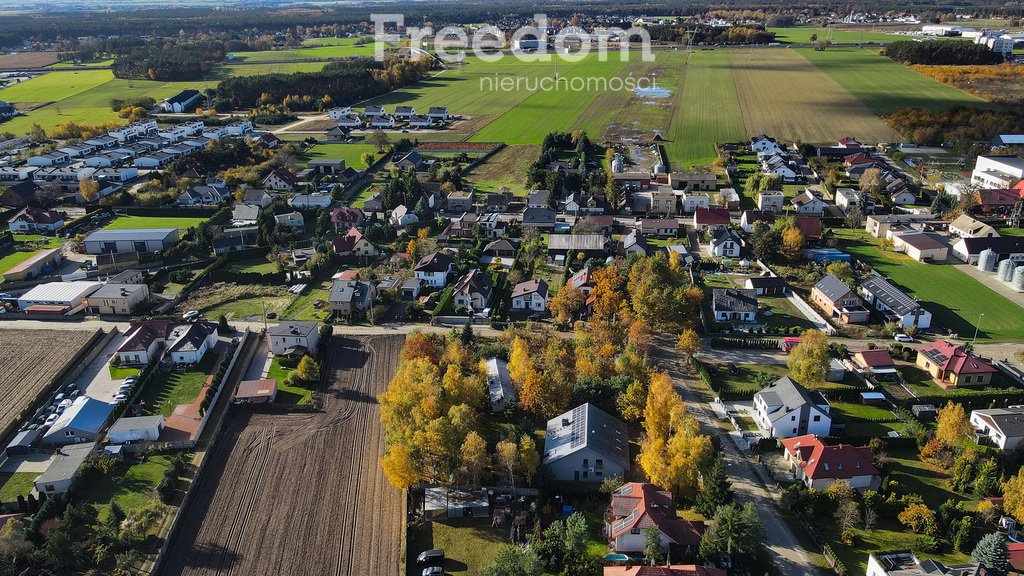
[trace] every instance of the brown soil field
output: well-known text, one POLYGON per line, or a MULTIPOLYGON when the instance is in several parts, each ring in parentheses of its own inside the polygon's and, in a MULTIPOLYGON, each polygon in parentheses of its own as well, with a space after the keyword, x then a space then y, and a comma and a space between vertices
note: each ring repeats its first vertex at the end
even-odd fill
POLYGON ((59 61, 57 52, 23 52, 11 54, 0 55, 0 69, 41 68, 55 63, 59 61))
POLYGON ((53 380, 84 347, 96 332, 89 331, 27 330, 0 328, 0 430, 5 430, 11 425, 30 415, 33 402, 42 391, 50 386, 53 380))
POLYGON ((747 134, 765 133, 784 140, 808 143, 833 143, 846 134, 855 134, 864 141, 873 142, 887 139, 892 133, 883 120, 871 112, 863 103, 796 51, 781 49, 750 52, 739 50, 730 51, 732 69, 747 134))
POLYGON ((216 574, 306 576, 356 576, 401 573, 404 494, 388 484, 379 464, 384 445, 376 396, 385 390, 396 369, 404 335, 353 338, 333 337, 327 352, 323 374, 323 412, 308 414, 266 414, 232 406, 226 424, 209 455, 211 459, 197 484, 178 536, 167 550, 162 575, 211 575, 216 574))

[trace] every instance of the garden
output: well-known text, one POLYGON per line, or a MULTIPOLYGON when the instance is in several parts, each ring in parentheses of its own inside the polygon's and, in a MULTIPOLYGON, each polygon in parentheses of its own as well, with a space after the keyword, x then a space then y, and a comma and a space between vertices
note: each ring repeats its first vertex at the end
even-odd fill
POLYGON ((170 416, 176 406, 184 404, 191 404, 196 400, 207 380, 214 371, 220 356, 212 351, 208 351, 200 363, 195 369, 186 371, 177 369, 166 370, 157 372, 146 386, 139 400, 149 414, 160 414, 165 417, 170 416))

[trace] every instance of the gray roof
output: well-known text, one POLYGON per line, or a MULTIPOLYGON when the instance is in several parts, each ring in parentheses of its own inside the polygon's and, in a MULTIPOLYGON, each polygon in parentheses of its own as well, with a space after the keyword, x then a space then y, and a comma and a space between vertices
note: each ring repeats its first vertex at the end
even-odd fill
POLYGON ((147 288, 145 284, 128 284, 108 283, 91 294, 88 298, 118 298, 127 296, 133 293, 147 288))
POLYGON ((778 406, 784 407, 781 413, 787 413, 807 404, 816 406, 829 404, 820 392, 807 389, 793 380, 788 376, 783 376, 754 395, 764 400, 765 405, 769 407, 778 406))
POLYGON ((330 302, 364 302, 368 300, 370 296, 370 284, 365 282, 354 280, 335 280, 332 284, 329 299, 330 302))
POLYGON ((713 310, 718 311, 741 312, 755 312, 757 307, 757 298, 755 289, 717 288, 713 290, 713 310))
POLYGON ((177 228, 154 228, 152 229, 107 229, 96 231, 85 238, 85 242, 108 241, 126 241, 165 240, 169 237, 177 233, 177 228))
POLYGON ((536 207, 532 208, 527 208, 523 213, 523 219, 524 223, 554 223, 557 215, 555 211, 549 208, 543 207, 536 207))
POLYGON ((624 423, 591 404, 587 403, 576 407, 569 411, 548 421, 543 460, 546 465, 585 448, 589 448, 602 455, 605 460, 613 462, 625 469, 629 469, 628 429, 624 423))
POLYGON ((532 190, 527 196, 528 203, 532 203, 546 205, 549 203, 550 191, 546 190, 532 190))
POLYGON ((719 245, 730 240, 737 243, 741 242, 738 236, 728 228, 720 228, 713 233, 712 238, 712 245, 719 245))
POLYGON ((59 449, 58 455, 51 463, 44 473, 36 479, 36 484, 45 484, 66 481, 73 478, 84 461, 92 451, 95 446, 91 443, 64 446, 59 449))
POLYGON ((317 331, 319 326, 317 322, 311 321, 289 321, 277 324, 268 328, 267 334, 273 336, 299 336, 297 335, 307 336, 317 331))
POLYGON ((894 286, 893 284, 883 277, 875 275, 861 283, 861 288, 871 294, 883 303, 896 314, 900 316, 911 314, 916 310, 922 308, 917 301, 894 286))
POLYGON ((118 419, 108 430, 108 435, 112 433, 154 428, 160 426, 164 420, 162 415, 156 415, 152 416, 124 417, 118 419))
POLYGON ((627 249, 635 245, 639 245, 645 252, 648 248, 647 239, 643 234, 636 230, 635 229, 623 238, 623 248, 627 249))
POLYGON ((747 279, 753 289, 761 288, 784 287, 788 286, 784 278, 776 276, 763 276, 761 277, 754 277, 747 279))
POLYGON ((548 238, 548 250, 591 250, 595 251, 604 250, 606 245, 606 241, 604 236, 600 234, 551 234, 548 238))
POLYGON ((414 268, 414 271, 428 273, 447 272, 452 263, 451 257, 445 253, 435 252, 422 257, 414 268))
POLYGON ((978 415, 989 421, 1001 432, 1008 438, 1017 437, 1024 437, 1024 408, 1018 408, 998 409, 992 409, 976 410, 972 413, 978 415))
POLYGON ((815 288, 819 291, 832 302, 835 302, 851 291, 850 287, 834 276, 830 274, 824 277, 815 284, 815 288))

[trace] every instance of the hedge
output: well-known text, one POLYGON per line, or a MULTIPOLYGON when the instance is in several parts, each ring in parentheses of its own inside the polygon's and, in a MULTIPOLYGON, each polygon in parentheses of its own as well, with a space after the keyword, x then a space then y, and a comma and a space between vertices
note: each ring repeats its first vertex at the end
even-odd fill
POLYGON ((710 346, 718 348, 740 348, 763 349, 780 349, 780 341, 777 339, 729 337, 712 337, 710 346))
POLYGON ((432 313, 435 317, 443 314, 446 310, 450 309, 454 298, 454 285, 449 285, 444 290, 439 300, 432 313))
POLYGON ((176 207, 131 206, 117 207, 118 210, 123 210, 128 216, 147 217, 154 217, 177 218, 182 217, 197 218, 201 217, 206 218, 212 217, 218 212, 218 208, 210 207, 198 207, 194 208, 176 207))
POLYGON ((1011 405, 1024 404, 1024 390, 1016 388, 1007 388, 1003 389, 976 390, 966 389, 954 389, 940 395, 927 395, 909 399, 903 401, 902 405, 907 408, 919 404, 931 404, 939 408, 945 405, 948 401, 952 400, 964 405, 965 410, 984 409, 992 406, 999 407, 1005 407, 1011 405))

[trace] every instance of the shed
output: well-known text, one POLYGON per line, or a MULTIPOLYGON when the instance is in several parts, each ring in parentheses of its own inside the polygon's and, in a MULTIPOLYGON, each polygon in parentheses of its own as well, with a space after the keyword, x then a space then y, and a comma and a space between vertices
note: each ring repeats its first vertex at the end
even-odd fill
POLYGON ((826 379, 830 382, 842 382, 846 375, 846 367, 841 361, 835 358, 831 358, 826 379))
POLYGON ((155 416, 123 417, 117 420, 108 430, 107 437, 111 444, 121 444, 134 441, 156 441, 164 427, 164 419, 162 415, 155 416))
POLYGON ((30 453, 32 444, 38 439, 42 431, 39 428, 34 430, 26 430, 18 433, 7 447, 5 451, 7 456, 21 455, 30 453))
POLYGON ((916 418, 925 421, 930 421, 936 419, 937 413, 935 406, 931 404, 921 404, 911 406, 911 411, 916 418))
POLYGON ((79 469, 84 461, 93 452, 93 443, 62 447, 58 452, 56 457, 50 464, 46 471, 35 480, 35 487, 38 492, 50 495, 65 493, 70 488, 79 469))
POLYGON ((276 400, 277 386, 277 382, 273 379, 262 379, 258 380, 250 380, 239 382, 235 396, 235 402, 252 404, 261 403, 272 403, 276 400))
POLYGON ((473 490, 453 489, 438 486, 425 488, 424 509, 425 515, 430 518, 446 518, 450 519, 465 518, 486 518, 490 516, 490 509, 488 495, 486 491, 482 489, 473 490))
POLYGON ((865 405, 884 405, 886 402, 886 398, 884 394, 880 392, 861 392, 860 395, 861 403, 865 405))

